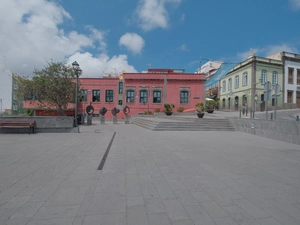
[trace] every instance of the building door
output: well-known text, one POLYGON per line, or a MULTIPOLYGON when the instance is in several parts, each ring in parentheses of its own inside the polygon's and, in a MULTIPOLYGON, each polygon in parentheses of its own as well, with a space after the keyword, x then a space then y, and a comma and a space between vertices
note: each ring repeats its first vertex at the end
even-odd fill
POLYGON ((296 100, 296 107, 299 108, 300 108, 300 91, 297 91, 297 93, 296 97, 297 95, 296 100))
POLYGON ((235 104, 234 102, 235 106, 235 110, 237 111, 239 107, 239 98, 237 95, 235 98, 235 104))
POLYGON ((225 109, 225 103, 226 105, 225 101, 225 97, 223 100, 222 98, 222 109, 225 109))

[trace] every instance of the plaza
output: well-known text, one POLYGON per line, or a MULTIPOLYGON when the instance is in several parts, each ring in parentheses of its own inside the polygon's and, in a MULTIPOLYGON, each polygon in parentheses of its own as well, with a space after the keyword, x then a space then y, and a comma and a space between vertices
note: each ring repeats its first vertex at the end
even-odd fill
POLYGON ((100 125, 95 119, 92 126, 80 125, 80 133, 38 133, 33 135, 23 134, 0 134, 0 225, 42 225, 47 224, 82 225, 180 225, 225 225, 247 224, 258 225, 300 225, 300 154, 299 145, 292 144, 235 131, 151 131, 135 125, 121 122, 114 124, 110 121, 100 125), (102 169, 98 169, 106 151, 107 157, 102 169))

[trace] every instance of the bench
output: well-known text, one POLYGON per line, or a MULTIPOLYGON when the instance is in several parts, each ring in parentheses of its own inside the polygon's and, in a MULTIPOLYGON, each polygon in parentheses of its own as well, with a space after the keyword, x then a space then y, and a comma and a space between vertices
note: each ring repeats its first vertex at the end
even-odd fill
POLYGON ((33 120, 24 120, 14 119, 12 120, 0 120, 0 128, 14 128, 18 129, 21 128, 29 128, 29 134, 31 133, 31 129, 34 134, 34 127, 35 121, 33 120))

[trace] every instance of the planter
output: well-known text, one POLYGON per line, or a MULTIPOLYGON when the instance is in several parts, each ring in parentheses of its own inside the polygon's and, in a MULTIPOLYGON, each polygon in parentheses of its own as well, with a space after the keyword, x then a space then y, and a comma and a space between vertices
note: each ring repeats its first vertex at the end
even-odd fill
POLYGON ((197 113, 198 118, 203 118, 205 113, 197 113))
POLYGON ((168 116, 172 115, 172 112, 168 111, 167 111, 164 113, 168 116))
POLYGON ((213 113, 215 111, 212 109, 207 109, 206 112, 209 113, 213 113))

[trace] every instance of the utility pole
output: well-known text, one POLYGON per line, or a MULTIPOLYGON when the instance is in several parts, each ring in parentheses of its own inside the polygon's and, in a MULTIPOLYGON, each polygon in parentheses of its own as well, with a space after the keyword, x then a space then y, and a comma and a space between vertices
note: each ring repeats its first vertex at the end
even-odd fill
POLYGON ((2 99, 0 99, 0 108, 1 106, 0 110, 1 108, 0 112, 2 115, 2 99))

